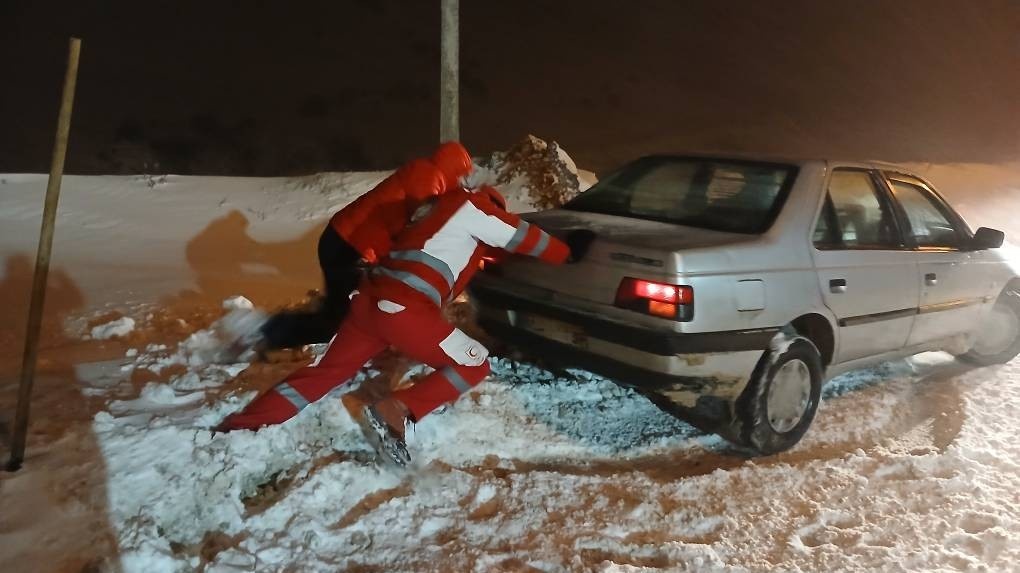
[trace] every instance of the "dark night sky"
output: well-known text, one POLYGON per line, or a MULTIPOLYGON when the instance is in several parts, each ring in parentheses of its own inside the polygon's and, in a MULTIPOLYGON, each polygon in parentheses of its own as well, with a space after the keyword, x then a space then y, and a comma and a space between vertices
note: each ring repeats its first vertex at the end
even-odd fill
MULTIPOLYGON (((697 150, 742 151, 914 161, 1000 161, 1020 157, 1020 3, 1015 0, 751 1, 462 1, 462 128, 464 141, 477 155, 506 147, 528 133, 561 142, 582 166, 602 170, 644 152, 697 150)), ((0 172, 47 170, 68 34, 80 34, 84 43, 68 168, 72 173, 157 171, 272 175, 328 169, 387 167, 428 149, 438 135, 438 0, 285 2, 157 1, 62 2, 3 0, 0 4, 0 172), (143 167, 158 159, 160 168, 143 167)))

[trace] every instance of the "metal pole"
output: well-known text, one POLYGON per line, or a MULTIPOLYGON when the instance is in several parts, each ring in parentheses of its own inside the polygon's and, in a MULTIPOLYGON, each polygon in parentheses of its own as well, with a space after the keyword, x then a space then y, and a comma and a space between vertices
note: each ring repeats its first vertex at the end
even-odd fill
POLYGON ((55 226, 55 220, 66 153, 76 82, 81 42, 79 38, 70 38, 69 53, 54 148, 46 194, 32 288, 31 298, 19 389, 10 460, 7 465, 7 471, 17 471, 23 463, 29 415, 31 392, 34 379, 45 294, 55 226))
POLYGON ((451 141, 456 141, 460 139, 459 119, 459 0, 441 0, 441 79, 440 142, 451 141))

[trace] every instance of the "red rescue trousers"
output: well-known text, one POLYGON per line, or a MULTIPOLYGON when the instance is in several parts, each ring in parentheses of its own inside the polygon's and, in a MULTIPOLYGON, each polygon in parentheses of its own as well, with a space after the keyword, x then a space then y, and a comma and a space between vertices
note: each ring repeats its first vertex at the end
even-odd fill
POLYGON ((407 406, 415 422, 443 404, 452 402, 488 376, 489 368, 485 347, 448 323, 436 307, 405 307, 363 294, 356 294, 352 300, 350 313, 340 326, 336 336, 318 363, 299 369, 250 404, 243 410, 228 417, 220 427, 226 430, 253 429, 286 421, 333 389, 349 382, 364 364, 390 345, 402 353, 435 369, 433 373, 408 388, 395 392, 392 396, 407 406))

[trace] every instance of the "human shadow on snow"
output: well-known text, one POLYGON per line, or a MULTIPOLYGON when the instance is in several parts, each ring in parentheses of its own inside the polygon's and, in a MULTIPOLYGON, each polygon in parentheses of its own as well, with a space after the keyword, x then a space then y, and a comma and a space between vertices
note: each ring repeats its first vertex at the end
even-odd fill
POLYGON ((276 305, 289 303, 306 295, 309 290, 321 288, 321 276, 317 261, 316 244, 323 227, 319 224, 313 225, 299 236, 289 240, 260 242, 251 237, 249 231, 250 223, 248 217, 240 211, 234 210, 212 221, 188 242, 185 248, 186 259, 194 276, 199 295, 214 303, 235 295, 243 295, 259 304, 276 305))

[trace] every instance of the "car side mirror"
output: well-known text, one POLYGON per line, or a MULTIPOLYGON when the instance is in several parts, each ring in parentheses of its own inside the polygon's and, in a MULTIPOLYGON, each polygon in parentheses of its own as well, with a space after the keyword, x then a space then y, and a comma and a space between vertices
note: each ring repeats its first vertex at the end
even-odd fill
POLYGON ((1001 231, 985 227, 981 227, 976 232, 971 241, 971 248, 975 250, 995 249, 1000 247, 1004 244, 1005 234, 1001 231))

